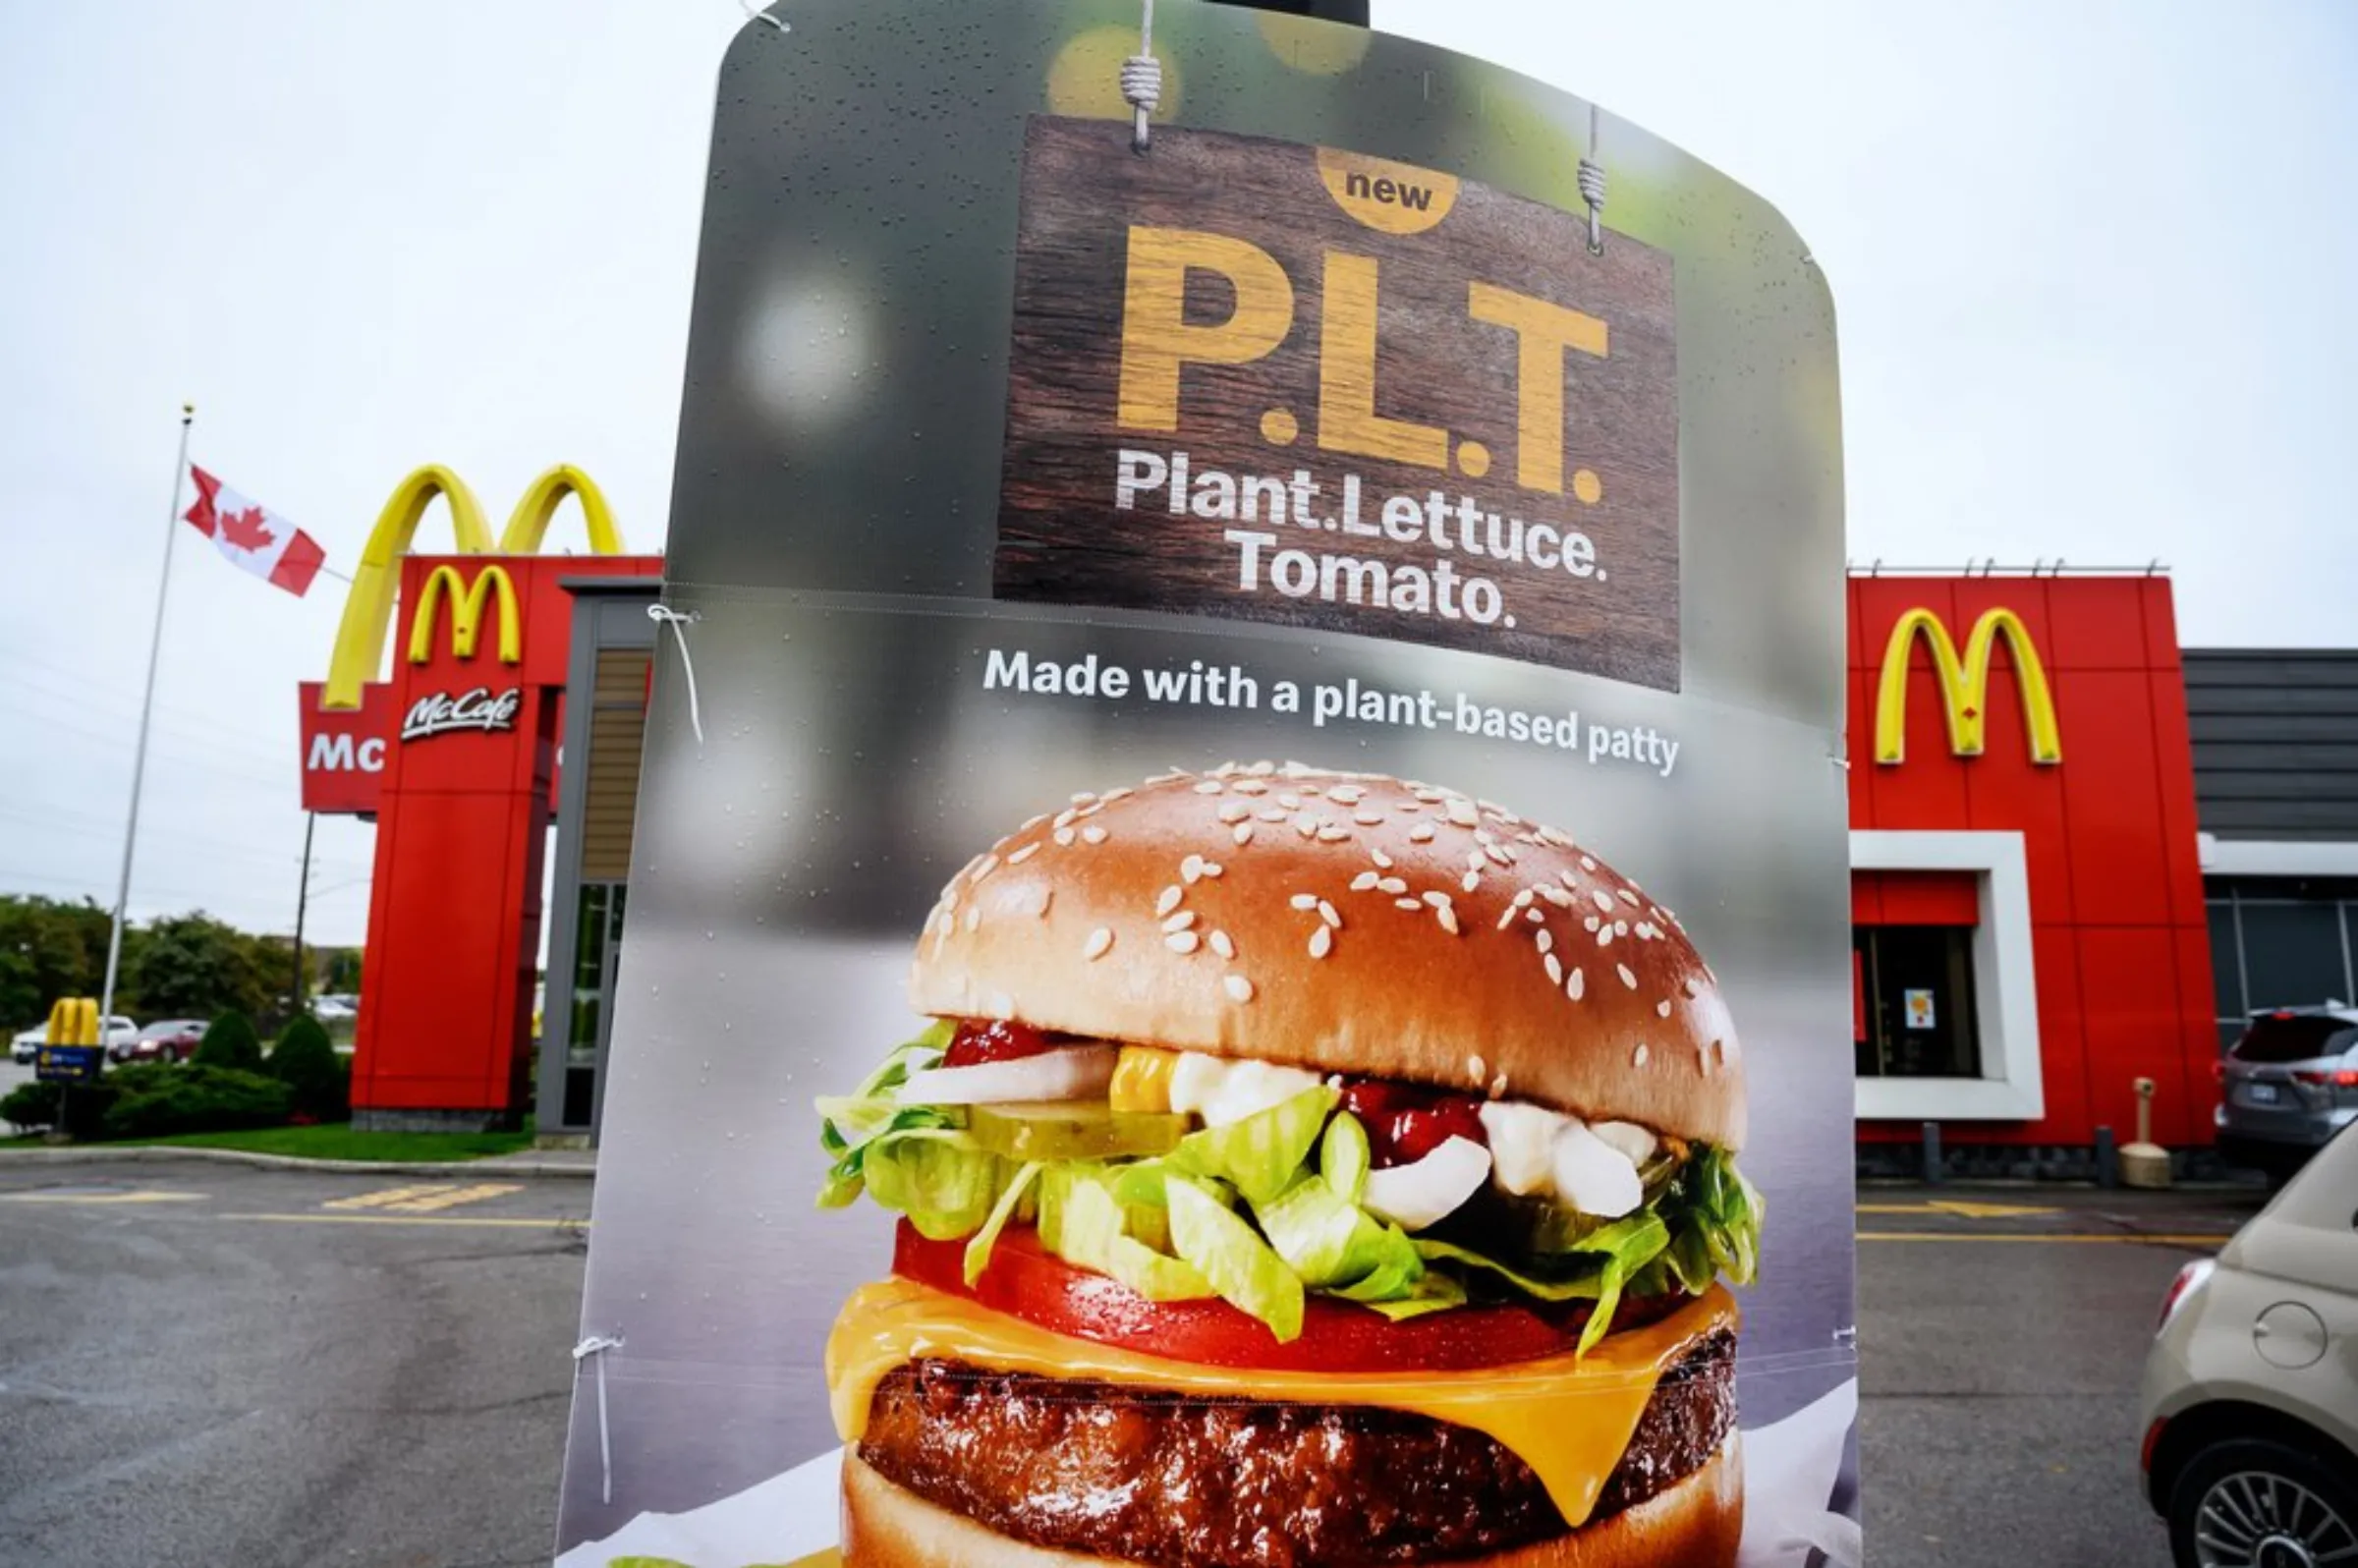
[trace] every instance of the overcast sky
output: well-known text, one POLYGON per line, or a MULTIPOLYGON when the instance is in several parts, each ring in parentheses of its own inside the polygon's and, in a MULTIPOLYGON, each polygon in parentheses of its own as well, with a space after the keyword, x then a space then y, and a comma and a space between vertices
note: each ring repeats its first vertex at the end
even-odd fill
MULTIPOLYGON (((0 889, 111 899, 182 398, 198 402, 195 459, 311 532, 348 568, 390 485, 427 460, 458 467, 497 523, 534 473, 576 461, 606 488, 633 547, 661 545, 714 70, 742 15, 733 0, 411 0, 376 7, 295 0, 128 0, 103 6, 0 0, 0 184, 16 225, 0 263, 0 466, 12 494, 0 579, 0 889)), ((1770 198, 1815 248, 1840 312, 1852 556, 1902 562, 2169 563, 2188 644, 2348 644, 2358 546, 2341 489, 2351 438, 2358 262, 2358 7, 2326 0, 2198 6, 2162 0, 1925 4, 1624 0, 1376 0, 1376 26, 1516 65, 1671 139, 1770 198)), ((343 589, 324 577, 302 602, 240 575, 182 529, 133 903, 139 917, 200 906, 254 928, 291 929, 299 877, 295 683, 323 675, 343 589)), ((361 940, 372 831, 321 819, 310 922, 319 940, 361 940)))

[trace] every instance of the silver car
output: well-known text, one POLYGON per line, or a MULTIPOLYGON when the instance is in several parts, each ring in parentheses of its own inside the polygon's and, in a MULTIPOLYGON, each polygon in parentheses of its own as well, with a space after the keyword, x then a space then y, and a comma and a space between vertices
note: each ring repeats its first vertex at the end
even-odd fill
POLYGON ((2215 1114, 2217 1141, 2221 1155, 2281 1181, 2358 1116, 2358 1010, 2335 1003, 2318 1007, 2273 1009, 2253 1014, 2244 1032, 2221 1062, 2221 1096, 2215 1114))
POLYGON ((2187 1264, 2166 1295, 2144 1375, 2142 1459, 2148 1499, 2166 1522, 2177 1568, 2301 1568, 2358 1564, 2358 1134, 2338 1133, 2218 1256, 2187 1264))

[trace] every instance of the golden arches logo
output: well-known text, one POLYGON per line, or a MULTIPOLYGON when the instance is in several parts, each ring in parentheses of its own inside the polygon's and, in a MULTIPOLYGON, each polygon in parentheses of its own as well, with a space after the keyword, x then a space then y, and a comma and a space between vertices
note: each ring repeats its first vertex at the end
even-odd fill
POLYGON ((420 665, 431 659, 433 635, 440 603, 446 595, 452 603, 452 651, 461 659, 474 657, 484 613, 495 591, 499 618, 497 655, 501 663, 512 665, 522 662, 520 608, 512 580, 504 568, 493 563, 477 573, 472 586, 465 584, 458 570, 448 565, 436 566, 423 583, 413 617, 408 651, 409 662, 420 665))
MULTIPOLYGON (((569 494, 579 501, 591 553, 605 555, 625 554, 623 540, 602 492, 588 475, 573 465, 556 465, 537 476, 517 504, 495 545, 478 501, 464 480, 445 465, 428 465, 412 472, 391 493, 372 527, 354 575, 320 700, 322 709, 357 710, 364 688, 380 670, 398 584, 400 558, 409 552, 418 528, 435 497, 447 502, 455 554, 533 554, 538 552, 554 515, 569 494)), ((513 585, 500 572, 502 658, 519 635, 513 585)), ((456 582, 446 584, 464 623, 470 606, 479 615, 484 575, 471 588, 456 582)), ((419 610, 431 608, 436 590, 430 578, 419 610)), ((413 627, 413 659, 422 634, 413 627)))
POLYGON ((1914 643, 1921 634, 1928 647, 1942 699, 1951 752, 1962 757, 1984 755, 1989 678, 1995 642, 2003 636, 2011 653, 2025 720, 2027 746, 2032 761, 2049 766, 2062 760, 2052 695, 2042 663, 2022 619, 2009 609, 1993 608, 1978 617, 1961 657, 1945 626, 1930 608, 1915 608, 1900 616, 1891 633, 1882 662, 1877 697, 1875 754, 1880 764, 1894 765, 1904 761, 1909 666, 1914 643))

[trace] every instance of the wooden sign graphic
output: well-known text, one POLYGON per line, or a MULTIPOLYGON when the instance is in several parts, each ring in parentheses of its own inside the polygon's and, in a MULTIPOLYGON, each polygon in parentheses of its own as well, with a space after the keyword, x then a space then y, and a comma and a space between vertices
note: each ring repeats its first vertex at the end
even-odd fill
POLYGON ((1215 133, 1161 128, 1142 157, 1116 123, 1036 117, 1028 128, 994 592, 1000 598, 1230 616, 1466 648, 1675 690, 1680 678, 1675 324, 1670 257, 1615 234, 1591 255, 1583 218, 1447 175, 1349 153, 1215 133))

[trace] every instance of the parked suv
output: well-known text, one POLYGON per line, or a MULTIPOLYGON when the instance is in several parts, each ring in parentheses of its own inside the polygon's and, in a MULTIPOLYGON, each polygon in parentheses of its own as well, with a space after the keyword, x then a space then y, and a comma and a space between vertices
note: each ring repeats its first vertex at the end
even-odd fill
POLYGON ((2168 1292, 2145 1371, 2143 1466, 2149 1502, 2166 1520, 2177 1568, 2300 1568, 2358 1561, 2358 1134, 2343 1130, 2219 1254, 2186 1265, 2168 1292))
POLYGON ((2358 1115, 2358 1009, 2337 1005, 2274 1009, 2256 1013, 2221 1064, 2221 1102, 2215 1113, 2218 1146, 2222 1156, 2283 1180, 2358 1115))

